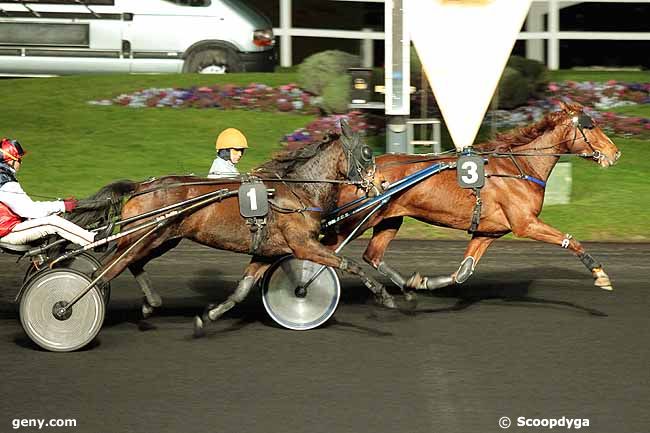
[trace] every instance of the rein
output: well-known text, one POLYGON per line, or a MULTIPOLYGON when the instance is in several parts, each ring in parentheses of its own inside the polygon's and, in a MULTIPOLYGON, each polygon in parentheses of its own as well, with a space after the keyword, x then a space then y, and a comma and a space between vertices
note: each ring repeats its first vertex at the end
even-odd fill
MULTIPOLYGON (((130 198, 143 195, 161 190, 166 190, 179 187, 190 186, 221 185, 231 183, 242 183, 243 179, 240 177, 235 177, 231 178, 223 178, 216 180, 211 180, 187 182, 179 182, 160 186, 133 193, 130 198)), ((294 183, 321 183, 344 184, 356 185, 361 186, 364 182, 358 181, 328 179, 324 179, 278 178, 260 177, 254 176, 261 181, 273 182, 294 183)), ((146 182, 151 182, 157 179, 154 178, 146 182)))

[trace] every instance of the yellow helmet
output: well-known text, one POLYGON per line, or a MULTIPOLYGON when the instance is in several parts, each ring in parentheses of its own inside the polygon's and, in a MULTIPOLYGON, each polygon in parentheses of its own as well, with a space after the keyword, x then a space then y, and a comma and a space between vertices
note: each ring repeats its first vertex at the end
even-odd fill
POLYGON ((216 143, 216 150, 235 148, 233 149, 244 149, 248 148, 247 140, 243 133, 237 129, 233 128, 227 128, 220 133, 217 138, 216 143))

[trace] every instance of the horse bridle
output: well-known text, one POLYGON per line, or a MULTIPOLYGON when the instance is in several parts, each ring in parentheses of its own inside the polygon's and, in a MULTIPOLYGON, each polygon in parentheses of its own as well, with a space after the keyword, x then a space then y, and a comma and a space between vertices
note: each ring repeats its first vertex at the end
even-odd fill
POLYGON ((342 142, 347 161, 347 179, 355 183, 359 183, 361 188, 367 191, 372 188, 376 169, 375 159, 371 148, 365 144, 359 145, 357 137, 354 143, 350 143, 348 138, 342 136, 342 142))
POLYGON ((599 162, 604 159, 610 159, 605 155, 600 152, 601 151, 596 150, 588 139, 584 131, 585 129, 590 130, 596 128, 592 118, 588 115, 583 112, 578 113, 569 113, 572 115, 571 120, 574 127, 574 134, 572 142, 572 147, 575 142, 577 138, 577 133, 580 132, 584 141, 589 147, 592 152, 591 156, 595 161, 599 162))

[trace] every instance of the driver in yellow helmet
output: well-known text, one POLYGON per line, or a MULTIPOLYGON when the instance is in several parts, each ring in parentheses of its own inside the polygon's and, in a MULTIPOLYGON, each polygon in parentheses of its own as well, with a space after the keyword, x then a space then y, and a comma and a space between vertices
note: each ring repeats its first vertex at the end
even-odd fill
POLYGON ((216 141, 216 145, 217 155, 209 171, 208 178, 221 178, 236 177, 240 174, 235 166, 240 160, 244 154, 244 150, 248 148, 247 140, 243 133, 237 129, 233 128, 227 128, 220 133, 216 141))

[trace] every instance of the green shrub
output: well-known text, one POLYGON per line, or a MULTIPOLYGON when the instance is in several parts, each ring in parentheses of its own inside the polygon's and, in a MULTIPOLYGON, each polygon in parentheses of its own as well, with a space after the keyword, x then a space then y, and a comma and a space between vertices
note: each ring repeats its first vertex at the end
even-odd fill
POLYGON ((337 77, 325 86, 322 97, 323 97, 322 108, 328 113, 346 113, 348 110, 348 105, 350 101, 350 97, 351 77, 346 74, 337 77))
POLYGON ((529 94, 529 83, 519 71, 510 67, 506 67, 498 85, 498 107, 504 109, 511 109, 526 104, 529 94))
POLYGON ((544 64, 538 61, 517 56, 510 56, 507 66, 516 70, 519 71, 528 82, 529 93, 532 96, 536 95, 541 89, 545 83, 546 67, 544 64))
POLYGON ((301 87, 307 91, 317 95, 323 95, 324 89, 331 83, 335 81, 343 75, 348 75, 347 69, 353 67, 358 67, 360 62, 358 56, 336 50, 330 50, 315 54, 305 59, 298 67, 298 80, 301 87))

